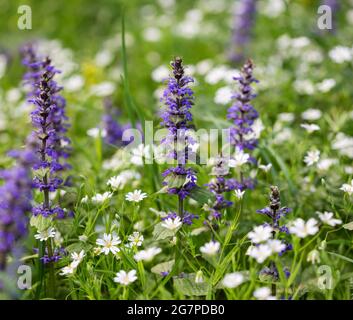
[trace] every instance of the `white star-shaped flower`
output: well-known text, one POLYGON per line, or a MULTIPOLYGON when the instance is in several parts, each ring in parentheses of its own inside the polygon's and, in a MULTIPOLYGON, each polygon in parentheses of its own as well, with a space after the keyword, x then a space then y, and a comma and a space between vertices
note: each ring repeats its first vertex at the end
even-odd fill
POLYGON ((267 244, 270 248, 273 254, 274 253, 279 253, 283 251, 286 247, 286 245, 281 241, 277 239, 271 239, 267 241, 267 244))
POLYGON ((311 150, 310 152, 309 150, 304 158, 304 162, 305 162, 307 166, 311 166, 318 162, 320 158, 320 151, 316 150, 311 150))
POLYGON ((321 118, 322 114, 321 110, 317 109, 309 108, 301 114, 302 118, 303 119, 309 121, 313 121, 317 120, 321 118))
POLYGON ((258 166, 259 168, 260 169, 267 173, 268 172, 271 170, 272 166, 272 164, 270 163, 266 165, 261 165, 261 164, 258 166))
POLYGON ((151 261, 154 257, 154 256, 158 254, 162 251, 161 248, 156 247, 152 247, 145 250, 142 250, 138 252, 134 255, 134 259, 137 261, 151 261))
POLYGON ((248 238, 255 244, 263 242, 269 239, 272 235, 272 228, 269 226, 265 226, 262 225, 254 227, 253 231, 249 232, 248 234, 248 238))
POLYGON ((122 189, 122 186, 125 185, 125 179, 124 179, 119 175, 117 176, 112 177, 107 181, 107 185, 110 186, 114 190, 122 189))
POLYGON ((230 167, 240 167, 244 164, 247 163, 250 157, 250 155, 246 153, 243 152, 243 150, 237 148, 237 149, 233 157, 229 160, 228 165, 230 167))
POLYGON ((132 192, 128 192, 130 193, 126 194, 125 199, 130 202, 137 202, 137 203, 141 201, 148 196, 147 195, 147 194, 142 192, 141 190, 135 190, 132 192))
POLYGON ((253 258, 259 263, 263 263, 266 259, 272 255, 272 251, 268 244, 261 244, 259 245, 250 247, 247 253, 247 254, 253 258))
POLYGON ((71 253, 71 257, 73 261, 72 262, 73 265, 77 267, 81 262, 85 256, 85 251, 83 250, 82 249, 79 253, 75 252, 71 253))
POLYGON ((312 133, 312 132, 320 130, 320 127, 319 126, 315 124, 311 124, 304 123, 300 125, 302 126, 301 127, 305 129, 308 133, 312 133))
POLYGON ((234 190, 236 198, 239 200, 241 200, 243 197, 245 193, 245 190, 235 189, 237 190, 234 190))
POLYGON ((352 59, 352 50, 351 48, 339 45, 333 48, 329 51, 329 55, 330 59, 336 63, 341 64, 347 61, 351 61, 352 59))
POLYGON ((61 275, 72 275, 75 271, 77 266, 73 263, 72 263, 67 266, 62 268, 60 274, 61 275))
POLYGON ((213 255, 217 254, 220 248, 220 243, 216 241, 211 241, 207 243, 200 247, 200 252, 204 254, 209 256, 213 256, 213 255))
POLYGON ((111 198, 114 195, 110 192, 105 192, 102 194, 97 193, 96 195, 92 197, 92 202, 95 203, 103 203, 107 200, 111 198))
POLYGON ((35 238, 41 241, 46 241, 50 238, 54 238, 56 233, 55 229, 53 227, 49 227, 48 229, 40 231, 34 236, 35 238))
POLYGON ((107 181, 107 185, 108 185, 114 190, 119 190, 123 189, 128 182, 132 180, 139 180, 141 177, 139 173, 133 170, 125 170, 121 172, 116 176, 112 177, 107 181))
POLYGON ((175 219, 169 218, 163 221, 161 225, 161 226, 170 230, 174 230, 178 229, 182 226, 182 222, 180 217, 178 215, 175 219))
POLYGON ((121 241, 119 237, 111 234, 108 234, 104 233, 103 238, 104 239, 100 239, 100 238, 96 240, 96 244, 102 247, 101 250, 105 255, 108 255, 109 253, 110 252, 114 254, 114 255, 121 250, 117 247, 121 242, 121 241))
POLYGON ((333 159, 328 158, 324 159, 321 159, 317 164, 317 168, 322 171, 326 171, 327 170, 332 166, 338 163, 338 161, 337 159, 333 159))
POLYGON ((320 220, 324 223, 329 225, 333 227, 337 225, 342 224, 342 220, 334 218, 334 214, 331 212, 329 212, 325 211, 324 213, 318 212, 317 213, 319 217, 320 220))
POLYGON ((295 220, 294 220, 290 226, 289 227, 289 232, 296 235, 296 236, 300 238, 304 238, 309 235, 313 235, 317 233, 319 229, 317 225, 317 220, 313 218, 310 218, 306 223, 303 219, 299 218, 295 220))
POLYGON ((352 195, 353 193, 353 179, 350 184, 343 184, 341 188, 339 189, 350 195, 352 195))
POLYGON ((276 297, 272 296, 271 294, 271 290, 267 287, 263 287, 256 289, 253 293, 253 295, 256 299, 261 300, 276 300, 276 297))
POLYGON ((226 274, 222 281, 223 286, 229 288, 234 288, 240 285, 244 282, 245 279, 243 274, 239 272, 236 272, 232 273, 226 274))
POLYGON ((133 232, 133 234, 129 235, 128 238, 129 243, 128 246, 131 247, 135 247, 133 246, 139 247, 141 246, 144 240, 143 234, 142 236, 139 232, 133 232))
POLYGON ((122 285, 128 285, 133 282, 137 280, 136 271, 137 270, 132 270, 127 272, 123 270, 122 270, 117 273, 116 272, 116 277, 112 280, 115 280, 113 281, 122 285))

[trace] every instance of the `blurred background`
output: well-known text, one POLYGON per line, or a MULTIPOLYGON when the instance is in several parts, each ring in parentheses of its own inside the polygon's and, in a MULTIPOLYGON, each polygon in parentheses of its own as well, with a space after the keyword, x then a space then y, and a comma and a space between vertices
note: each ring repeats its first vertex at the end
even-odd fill
POLYGON ((95 127, 103 109, 102 99, 106 96, 113 96, 114 102, 122 111, 122 119, 127 118, 127 106, 124 101, 121 78, 123 66, 121 51, 122 16, 124 11, 127 62, 131 95, 146 119, 156 118, 163 81, 168 74, 168 62, 176 55, 183 56, 188 72, 195 77, 196 106, 193 111, 197 127, 222 128, 227 125, 225 117, 231 94, 235 87, 232 79, 246 57, 252 57, 256 66, 255 76, 260 80, 257 90, 260 94, 255 104, 265 124, 273 126, 278 114, 285 112, 300 113, 311 107, 324 110, 335 119, 340 116, 339 110, 351 110, 352 84, 351 55, 345 60, 347 51, 351 50, 353 35, 353 0, 336 1, 340 8, 333 10, 333 30, 318 30, 318 6, 328 1, 318 0, 269 0, 247 1, 256 3, 256 9, 250 16, 246 16, 240 0, 156 0, 152 1, 134 0, 110 0, 34 1, 0 0, 0 131, 1 143, 19 143, 27 133, 22 120, 17 121, 13 119, 26 119, 30 107, 26 103, 21 81, 24 71, 18 49, 26 42, 37 42, 41 52, 50 55, 58 68, 62 70, 60 82, 65 88, 64 94, 68 101, 68 111, 73 121, 72 134, 78 137, 84 135, 89 128, 95 127), (18 23, 20 16, 17 9, 22 5, 30 6, 32 14, 32 30, 19 30, 18 23), (243 57, 236 61, 231 58, 235 51, 241 51, 243 57))
MULTIPOLYGON (((106 145, 102 146, 96 128, 102 128, 102 117, 105 112, 104 99, 109 98, 120 114, 117 120, 123 125, 133 121, 154 120, 155 129, 161 126, 158 112, 162 104, 160 100, 169 72, 169 63, 174 56, 183 57, 187 73, 194 77, 195 104, 192 111, 196 128, 228 128, 233 124, 225 118, 237 85, 234 80, 246 58, 252 58, 256 66, 254 73, 259 82, 255 88, 258 95, 254 101, 254 107, 259 111, 261 120, 256 129, 261 138, 253 156, 262 164, 272 164, 271 175, 259 170, 253 174, 259 176, 259 187, 249 195, 249 205, 244 210, 240 232, 248 232, 256 219, 260 222, 262 218, 254 213, 267 203, 268 186, 272 184, 280 186, 283 203, 294 209, 293 216, 307 218, 319 210, 340 211, 345 222, 351 214, 351 202, 345 206, 339 188, 345 181, 350 181, 353 174, 353 88, 353 0, 125 0, 73 0, 69 1, 49 0, 0 0, 0 169, 9 167, 12 160, 5 156, 8 150, 20 148, 32 129, 29 115, 33 106, 28 103, 22 79, 25 69, 21 64, 20 49, 27 42, 35 43, 40 53, 51 57, 55 66, 62 71, 57 80, 65 89, 61 92, 67 101, 67 109, 71 125, 69 132, 74 152, 70 159, 75 177, 80 183, 89 177, 93 191, 106 190, 107 173, 104 169, 104 161, 117 150, 106 145), (318 29, 318 7, 329 4, 332 12, 332 30, 318 29), (20 15, 17 10, 22 4, 31 7, 32 25, 30 30, 20 30, 17 25, 20 15), (316 172, 302 161, 306 153, 313 148, 320 149, 321 159, 316 172), (126 51, 122 47, 122 20, 124 16, 126 51)), ((208 168, 199 168, 198 180, 202 186, 210 180, 208 168)), ((153 192, 149 185, 153 179, 146 175, 142 190, 148 193, 153 192)), ((350 249, 352 242, 347 240, 350 249)))

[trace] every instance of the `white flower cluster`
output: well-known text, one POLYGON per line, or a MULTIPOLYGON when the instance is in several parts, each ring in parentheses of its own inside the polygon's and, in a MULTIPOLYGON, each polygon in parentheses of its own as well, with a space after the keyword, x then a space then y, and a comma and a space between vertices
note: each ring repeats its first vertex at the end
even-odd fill
POLYGON ((71 257, 72 261, 69 265, 61 269, 60 275, 72 275, 75 271, 85 256, 85 251, 83 250, 82 249, 79 253, 75 252, 71 253, 71 257))
POLYGON ((250 246, 246 254, 255 259, 258 263, 262 263, 273 254, 282 252, 287 247, 281 240, 275 239, 271 239, 273 230, 271 226, 265 225, 255 226, 252 231, 248 233, 248 237, 254 245, 250 246))

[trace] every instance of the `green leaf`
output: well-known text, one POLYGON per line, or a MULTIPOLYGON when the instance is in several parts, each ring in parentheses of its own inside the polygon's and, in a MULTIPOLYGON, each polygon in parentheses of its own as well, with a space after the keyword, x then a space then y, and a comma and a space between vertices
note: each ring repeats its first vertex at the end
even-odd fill
POLYGON ((173 260, 168 261, 158 264, 151 268, 151 272, 157 274, 161 275, 162 272, 170 272, 172 269, 175 262, 174 258, 173 260))
POLYGON ((67 192, 62 196, 61 200, 62 206, 66 208, 73 205, 77 202, 77 192, 67 192))
POLYGON ((214 196, 209 190, 196 186, 195 189, 194 187, 190 193, 190 197, 194 200, 196 201, 201 205, 202 205, 209 202, 209 201, 213 202, 215 201, 215 197, 214 196))
POLYGON ((206 282, 198 283, 195 282, 195 274, 187 274, 185 278, 174 278, 173 281, 175 288, 182 293, 187 296, 206 296, 208 291, 208 285, 206 282))
POLYGON ((58 220, 56 225, 61 234, 70 234, 73 229, 73 220, 71 219, 60 219, 62 220, 58 220))
POLYGON ((297 193, 297 189, 291 177, 291 175, 285 162, 279 154, 275 152, 275 151, 272 147, 268 146, 262 145, 260 151, 261 152, 266 151, 274 158, 284 175, 287 181, 289 188, 289 189, 293 196, 294 195, 297 193))
POLYGON ((79 251, 84 250, 86 252, 90 251, 93 247, 93 246, 87 243, 79 242, 77 242, 70 245, 65 248, 69 253, 76 252, 81 252, 79 251))
POLYGON ((165 186, 162 188, 154 194, 151 195, 154 197, 155 197, 159 194, 163 193, 167 193, 168 191, 168 186, 165 186))
POLYGON ((126 51, 125 30, 125 22, 124 11, 122 15, 121 31, 122 29, 121 36, 121 44, 122 42, 121 51, 121 57, 123 68, 123 76, 121 76, 123 88, 124 100, 128 116, 134 128, 138 119, 142 127, 144 132, 144 126, 145 124, 144 119, 151 117, 151 115, 148 108, 143 108, 136 104, 133 96, 130 91, 129 75, 128 68, 128 63, 127 58, 128 56, 126 51))
POLYGON ((204 227, 198 227, 200 228, 196 228, 191 231, 191 235, 194 236, 196 236, 204 232, 208 232, 209 230, 208 228, 204 227))
POLYGON ((162 226, 162 223, 157 223, 154 228, 153 233, 154 240, 162 240, 173 237, 175 234, 177 230, 171 230, 166 228, 162 226))
POLYGON ((180 188, 185 184, 186 180, 186 176, 182 176, 178 175, 170 174, 164 180, 165 183, 167 184, 168 188, 180 188))
POLYGON ((49 170, 48 168, 41 168, 34 171, 34 173, 35 176, 42 178, 47 174, 48 174, 49 170))
POLYGON ((44 217, 41 215, 37 215, 39 216, 32 216, 30 220, 30 226, 35 227, 39 232, 43 231, 47 229, 51 226, 52 222, 52 218, 50 217, 44 217))
POLYGON ((327 252, 327 253, 339 258, 348 262, 353 263, 353 259, 351 259, 345 256, 332 252, 327 252))

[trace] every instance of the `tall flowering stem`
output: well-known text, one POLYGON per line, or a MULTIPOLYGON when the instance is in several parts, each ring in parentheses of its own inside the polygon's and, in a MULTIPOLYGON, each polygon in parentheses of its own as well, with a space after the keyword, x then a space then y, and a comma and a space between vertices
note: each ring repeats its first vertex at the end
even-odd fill
POLYGON ((256 11, 256 0, 240 0, 237 4, 235 8, 234 17, 234 24, 233 28, 232 35, 231 51, 229 55, 229 60, 237 64, 241 63, 244 59, 246 48, 251 38, 251 34, 253 27, 255 19, 256 11))
POLYGON ((43 205, 33 208, 33 214, 36 215, 40 214, 46 217, 53 215, 59 218, 65 217, 64 210, 56 206, 52 206, 49 200, 49 193, 54 192, 62 186, 63 180, 60 176, 60 172, 68 167, 65 160, 69 155, 70 150, 68 145, 71 141, 65 136, 68 126, 66 122, 67 118, 65 114, 65 101, 63 97, 58 94, 61 89, 53 79, 58 72, 51 64, 51 60, 47 58, 44 64, 43 70, 40 81, 38 85, 39 89, 38 93, 34 98, 30 100, 35 106, 35 110, 31 114, 32 122, 33 126, 36 130, 32 132, 32 138, 39 140, 39 146, 37 151, 39 155, 38 161, 34 167, 36 174, 34 180, 34 187, 40 190, 44 196, 44 200, 43 205))
POLYGON ((168 129, 168 133, 162 142, 165 146, 167 150, 167 156, 178 164, 177 166, 170 168, 163 172, 164 181, 164 185, 167 186, 168 193, 178 195, 178 214, 182 219, 184 212, 184 199, 189 195, 191 191, 196 185, 196 172, 191 168, 186 166, 190 158, 193 158, 195 154, 193 152, 191 146, 195 142, 191 135, 191 127, 192 115, 190 111, 193 104, 193 91, 187 86, 194 81, 191 77, 185 75, 184 69, 181 58, 177 57, 171 63, 172 75, 168 80, 168 85, 164 92, 162 100, 165 104, 166 108, 162 112, 161 116, 163 120, 162 124, 168 129))
MULTIPOLYGON (((184 206, 184 200, 196 186, 196 174, 194 170, 186 165, 190 159, 195 159, 195 154, 192 150, 192 146, 195 142, 192 137, 191 123, 192 119, 191 109, 193 104, 193 92, 188 85, 194 81, 191 77, 185 75, 182 58, 177 57, 171 62, 172 76, 168 79, 167 86, 162 97, 165 107, 161 114, 163 126, 168 129, 168 133, 161 143, 165 146, 167 156, 176 166, 168 169, 162 173, 164 179, 163 183, 169 194, 175 194, 178 198, 178 215, 181 221, 185 222, 184 218, 186 214, 184 206)), ((182 244, 179 238, 177 243, 178 247, 175 252, 176 258, 177 274, 179 271, 178 269, 181 263, 182 244)))
MULTIPOLYGON (((32 138, 38 141, 39 145, 36 151, 39 156, 38 160, 33 167, 35 171, 34 184, 34 188, 38 189, 43 195, 43 202, 39 205, 33 208, 32 211, 35 216, 40 215, 46 217, 65 218, 65 212, 60 206, 52 204, 49 196, 50 192, 55 192, 62 186, 63 182, 60 172, 69 167, 66 160, 70 152, 69 146, 70 140, 65 136, 68 126, 65 112, 66 100, 58 93, 63 89, 57 85, 54 79, 55 75, 60 72, 51 64, 51 59, 46 58, 43 62, 40 80, 36 85, 38 89, 34 97, 30 100, 35 106, 35 110, 31 112, 32 124, 35 129, 32 133, 32 138)), ((50 237, 46 244, 46 251, 48 255, 49 263, 49 285, 50 295, 54 295, 54 253, 53 244, 50 237)))
MULTIPOLYGON (((237 93, 233 97, 235 100, 234 104, 228 109, 227 118, 233 121, 234 126, 230 128, 230 144, 235 147, 236 151, 241 154, 247 151, 251 151, 255 149, 258 143, 257 137, 253 127, 255 121, 260 116, 251 103, 256 96, 253 91, 252 84, 258 82, 258 80, 254 78, 253 74, 254 64, 250 59, 244 64, 239 77, 233 78, 239 83, 239 88, 237 93)), ((241 170, 240 183, 240 190, 254 188, 254 181, 250 178, 245 178, 241 170)), ((249 161, 254 163, 257 161, 250 156, 249 161)))
MULTIPOLYGON (((289 233, 288 229, 285 225, 280 223, 281 218, 282 218, 292 210, 286 207, 281 207, 280 196, 280 192, 277 186, 271 186, 271 190, 269 198, 269 206, 257 211, 259 213, 264 215, 268 217, 270 222, 264 225, 269 225, 272 229, 272 239, 278 239, 284 244, 283 249, 278 255, 283 255, 287 251, 292 250, 292 245, 284 239, 285 235, 289 233)), ((275 282, 279 280, 279 274, 274 261, 271 261, 269 267, 264 268, 261 272, 262 275, 270 276, 272 279, 272 295, 276 296, 276 286, 275 282)), ((289 271, 284 269, 285 274, 289 277, 289 271)))
POLYGON ((0 188, 0 270, 5 270, 6 266, 6 258, 8 254, 10 254, 17 241, 22 238, 27 234, 27 229, 28 219, 26 214, 31 211, 32 207, 31 203, 32 197, 32 186, 31 167, 37 158, 30 143, 25 150, 17 151, 12 151, 8 154, 16 160, 16 164, 11 168, 0 172, 0 179, 4 180, 0 188))

